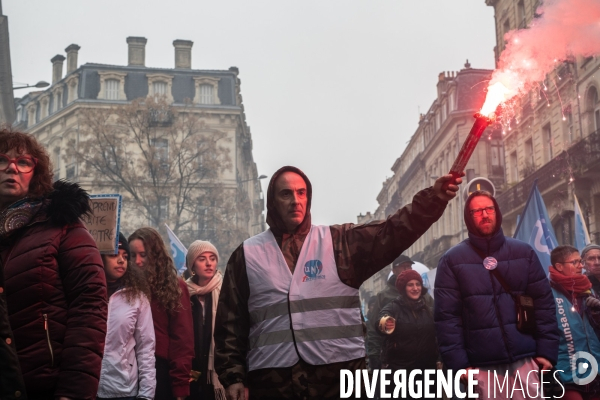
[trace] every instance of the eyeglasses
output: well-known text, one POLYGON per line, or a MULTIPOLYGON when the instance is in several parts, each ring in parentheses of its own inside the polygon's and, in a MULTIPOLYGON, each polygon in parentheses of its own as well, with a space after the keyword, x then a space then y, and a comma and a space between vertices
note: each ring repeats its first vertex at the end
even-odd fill
POLYGON ((6 154, 0 154, 0 172, 7 170, 10 164, 14 163, 18 172, 23 173, 29 173, 34 169, 37 164, 37 159, 30 156, 21 156, 14 159, 9 158, 6 154))
POLYGON ((568 261, 564 261, 560 263, 565 264, 574 264, 572 265, 577 266, 581 264, 582 263, 582 259, 576 259, 578 260, 568 261))
POLYGON ((484 211, 489 215, 495 214, 495 208, 494 206, 491 206, 487 207, 478 209, 470 210, 471 215, 476 216, 482 216, 484 211))

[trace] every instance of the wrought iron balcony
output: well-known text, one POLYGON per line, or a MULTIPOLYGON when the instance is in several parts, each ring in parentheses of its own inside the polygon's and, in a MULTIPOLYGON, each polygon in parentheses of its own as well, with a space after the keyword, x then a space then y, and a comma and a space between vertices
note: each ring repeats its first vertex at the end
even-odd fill
POLYGON ((582 177, 586 172, 596 169, 600 163, 600 129, 576 143, 567 150, 562 152, 550 161, 515 185, 502 193, 497 199, 501 209, 505 214, 525 205, 533 183, 537 178, 539 191, 543 192, 562 181, 566 182, 572 177, 575 179, 582 177))

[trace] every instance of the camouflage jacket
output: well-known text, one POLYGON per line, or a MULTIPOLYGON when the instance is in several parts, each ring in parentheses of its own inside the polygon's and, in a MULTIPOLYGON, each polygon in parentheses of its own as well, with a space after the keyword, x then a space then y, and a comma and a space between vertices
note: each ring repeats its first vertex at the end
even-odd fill
MULTIPOLYGON (((402 208, 385 220, 359 225, 352 224, 334 225, 330 227, 333 241, 334 255, 340 280, 349 286, 358 289, 364 281, 389 264, 399 255, 410 246, 435 222, 441 217, 448 202, 438 198, 431 187, 421 191, 414 196, 412 203, 402 208)), ((215 348, 215 367, 221 382, 225 387, 238 382, 246 382, 246 356, 249 346, 248 341, 250 322, 248 307, 250 292, 242 244, 234 252, 228 262, 220 295, 214 330, 215 348)), ((305 235, 296 235, 275 237, 292 272, 293 272, 305 235)))

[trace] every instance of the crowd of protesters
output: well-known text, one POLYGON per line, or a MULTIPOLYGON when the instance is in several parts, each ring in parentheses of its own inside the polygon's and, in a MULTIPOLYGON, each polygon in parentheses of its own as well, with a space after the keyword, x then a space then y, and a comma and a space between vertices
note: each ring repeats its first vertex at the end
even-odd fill
POLYGON ((600 298, 600 246, 591 244, 580 253, 570 245, 554 248, 548 277, 530 245, 505 237, 501 228, 502 217, 497 201, 487 192, 473 192, 465 203, 465 221, 470 237, 445 253, 437 267, 434 302, 410 258, 401 254, 440 218, 448 202, 455 196, 462 179, 443 176, 386 220, 360 225, 313 226, 310 218, 312 187, 306 174, 294 167, 283 167, 272 176, 267 193, 267 222, 270 229, 245 241, 235 250, 221 275, 219 250, 208 241, 197 240, 190 244, 186 259, 187 279, 180 278, 160 232, 148 227, 139 228, 127 238, 120 232, 117 253, 101 255, 80 217, 91 212, 88 193, 75 183, 53 180, 48 152, 29 134, 0 129, 0 399, 120 399, 261 399, 338 399, 340 369, 360 370, 368 367, 410 371, 436 368, 479 369, 480 398, 486 398, 484 373, 489 370, 511 381, 537 369, 561 369, 566 399, 588 399, 600 397, 600 379, 582 383, 572 371, 572 349, 600 357, 600 298), (393 269, 386 290, 368 302, 366 348, 358 289, 367 278, 391 263, 393 269), (536 323, 524 324, 514 305, 525 297, 533 309, 522 311, 536 323))

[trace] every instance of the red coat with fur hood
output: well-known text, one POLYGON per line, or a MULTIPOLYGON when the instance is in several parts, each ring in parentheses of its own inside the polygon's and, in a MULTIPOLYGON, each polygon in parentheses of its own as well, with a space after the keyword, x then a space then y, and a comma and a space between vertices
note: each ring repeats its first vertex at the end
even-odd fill
POLYGON ((106 334, 107 302, 106 284, 102 260, 93 239, 79 218, 89 210, 88 194, 77 185, 59 181, 54 186, 55 190, 48 196, 42 207, 28 224, 0 240, 0 257, 4 266, 5 285, 4 291, 18 356, 29 399, 51 399, 62 396, 74 399, 92 399, 96 397, 106 334))

